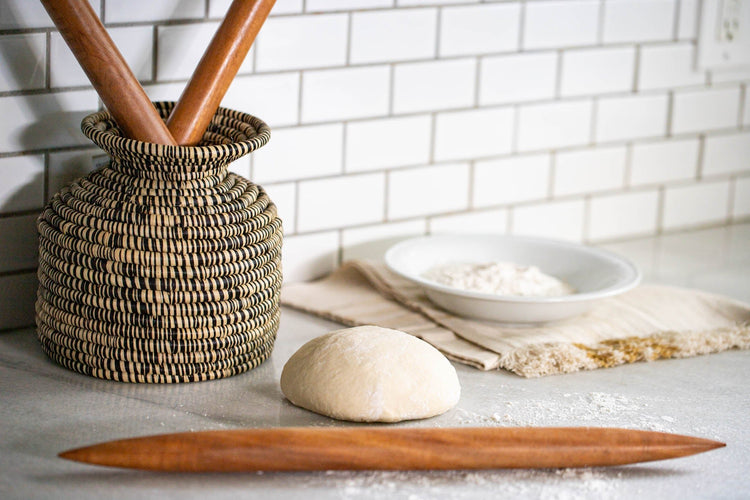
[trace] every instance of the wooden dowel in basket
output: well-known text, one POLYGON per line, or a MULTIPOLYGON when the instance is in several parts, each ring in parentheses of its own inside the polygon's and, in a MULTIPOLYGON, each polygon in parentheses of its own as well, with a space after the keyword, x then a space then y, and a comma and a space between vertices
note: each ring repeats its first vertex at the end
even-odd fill
POLYGON ((245 57, 276 0, 234 0, 228 11, 171 114, 167 123, 172 135, 179 145, 195 145, 199 143, 226 92, 237 73, 245 57))
POLYGON ((49 15, 91 82, 94 88, 124 134, 129 138, 152 143, 171 145, 176 144, 166 125, 159 115, 87 0, 41 0, 49 15))

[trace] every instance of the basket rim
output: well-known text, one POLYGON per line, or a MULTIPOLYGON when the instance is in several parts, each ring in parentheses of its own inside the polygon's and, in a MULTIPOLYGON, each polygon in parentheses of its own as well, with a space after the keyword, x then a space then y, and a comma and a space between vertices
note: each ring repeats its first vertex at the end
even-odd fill
MULTIPOLYGON (((219 107, 213 119, 224 118, 236 120, 250 126, 255 130, 255 134, 242 141, 238 141, 227 144, 217 144, 201 146, 188 146, 156 144, 124 137, 112 133, 112 127, 102 131, 97 125, 109 121, 114 122, 114 118, 109 111, 105 110, 93 113, 83 118, 81 125, 82 132, 96 144, 110 154, 114 151, 125 152, 141 156, 150 156, 168 159, 189 159, 194 161, 211 160, 218 160, 226 158, 237 158, 256 150, 266 144, 270 138, 270 128, 263 120, 250 114, 223 107, 219 107)), ((175 105, 175 101, 154 101, 154 106, 163 118, 167 118, 175 105)))

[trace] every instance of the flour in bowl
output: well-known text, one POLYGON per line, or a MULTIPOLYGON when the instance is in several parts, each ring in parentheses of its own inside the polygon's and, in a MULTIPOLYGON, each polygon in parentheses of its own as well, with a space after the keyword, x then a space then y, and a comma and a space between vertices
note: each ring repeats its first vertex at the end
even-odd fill
POLYGON ((565 282, 544 273, 538 268, 534 266, 524 266, 506 262, 476 263, 452 263, 435 266, 422 275, 425 278, 447 286, 462 290, 501 295, 536 297, 549 297, 569 295, 576 291, 565 282))

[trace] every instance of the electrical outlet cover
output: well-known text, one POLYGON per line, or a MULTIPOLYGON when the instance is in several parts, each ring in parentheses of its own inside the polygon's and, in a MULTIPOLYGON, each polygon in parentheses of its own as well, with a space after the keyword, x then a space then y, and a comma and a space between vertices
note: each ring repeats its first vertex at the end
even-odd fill
POLYGON ((700 69, 732 69, 744 66, 750 66, 750 0, 703 0, 700 25, 697 64, 700 69))

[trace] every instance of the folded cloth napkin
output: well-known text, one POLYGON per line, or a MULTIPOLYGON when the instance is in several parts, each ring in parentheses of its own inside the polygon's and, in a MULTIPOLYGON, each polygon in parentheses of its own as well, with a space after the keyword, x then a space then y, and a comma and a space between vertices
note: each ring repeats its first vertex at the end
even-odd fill
POLYGON ((389 271, 383 263, 368 261, 349 261, 327 277, 315 282, 291 284, 284 287, 281 296, 282 304, 351 326, 370 324, 405 331, 429 342, 451 359, 485 370, 503 368, 525 377, 534 377, 608 367, 639 361, 686 357, 737 348, 750 349, 750 305, 727 298, 695 290, 663 286, 643 285, 616 297, 604 299, 592 310, 584 315, 547 325, 519 328, 458 317, 441 309, 430 301, 419 286, 389 271))

